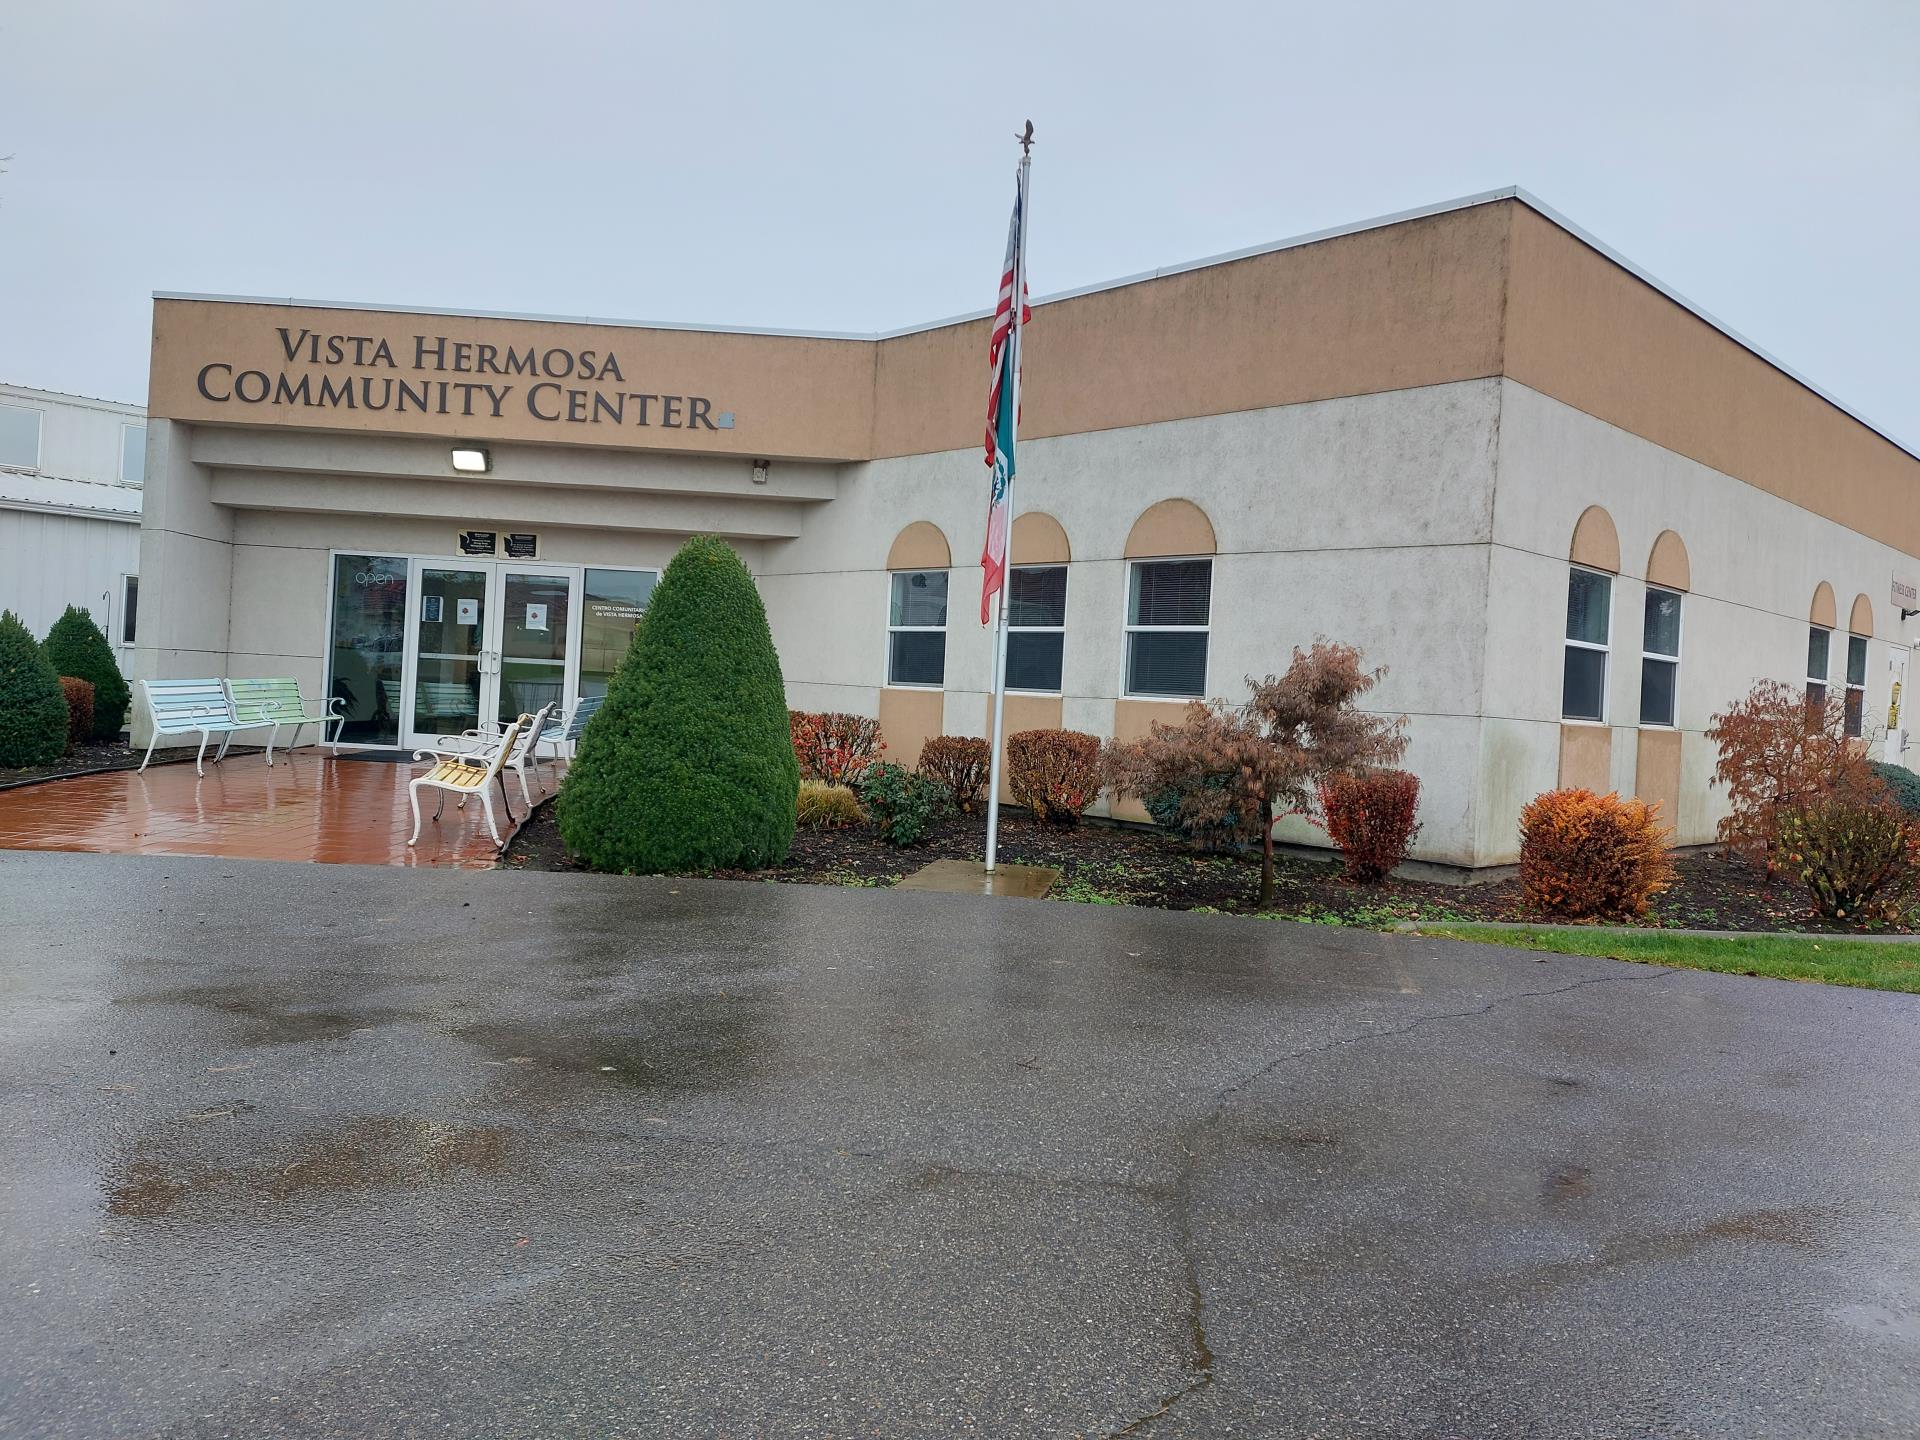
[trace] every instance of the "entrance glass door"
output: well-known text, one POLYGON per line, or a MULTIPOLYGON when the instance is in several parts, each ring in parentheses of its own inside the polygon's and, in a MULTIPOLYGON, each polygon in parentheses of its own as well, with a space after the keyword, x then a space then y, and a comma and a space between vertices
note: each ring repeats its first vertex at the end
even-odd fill
POLYGON ((415 745, 431 743, 433 737, 454 735, 478 725, 487 695, 485 655, 492 567, 484 565, 445 566, 421 563, 413 604, 415 661, 411 698, 411 740, 415 745))
POLYGON ((491 712, 503 727, 521 714, 531 714, 550 703, 563 710, 567 701, 567 665, 577 576, 563 571, 522 570, 502 566, 499 578, 500 603, 492 636, 494 694, 491 712))

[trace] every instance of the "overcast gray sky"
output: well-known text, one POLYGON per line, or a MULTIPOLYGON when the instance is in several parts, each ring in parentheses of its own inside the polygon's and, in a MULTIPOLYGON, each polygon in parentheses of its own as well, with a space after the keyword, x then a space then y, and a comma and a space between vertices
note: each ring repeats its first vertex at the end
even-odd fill
POLYGON ((1909 443, 1920 442, 1920 285, 1913 256, 1920 225, 1920 5, 1910 0, 1668 0, 1664 3, 1090 4, 368 3, 0 0, 0 279, 0 380, 117 398, 145 399, 150 294, 156 288, 868 332, 985 307, 1003 249, 1018 121, 1036 122, 1031 279, 1037 295, 1517 182, 1909 443))

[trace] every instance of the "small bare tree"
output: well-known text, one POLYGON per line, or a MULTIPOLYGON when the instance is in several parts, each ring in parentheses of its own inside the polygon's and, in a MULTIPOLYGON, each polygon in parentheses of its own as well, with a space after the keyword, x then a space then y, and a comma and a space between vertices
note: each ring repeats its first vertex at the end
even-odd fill
POLYGON ((1794 809, 1837 794, 1871 799, 1884 789, 1868 765, 1866 739, 1849 735, 1845 700, 1835 692, 1816 699, 1797 686, 1765 679, 1713 718, 1705 736, 1718 750, 1712 783, 1727 792, 1728 812, 1718 821, 1717 835, 1729 852, 1772 873, 1781 818, 1794 809))
POLYGON ((1178 822, 1182 828, 1205 833, 1230 828, 1259 832, 1263 849, 1259 906, 1267 909, 1274 899, 1273 826, 1279 815, 1309 813, 1318 784, 1331 777, 1395 763, 1408 745, 1405 716, 1391 718, 1358 710, 1355 702, 1377 684, 1385 669, 1365 669, 1358 649, 1320 639, 1307 652, 1296 648, 1286 673, 1257 680, 1249 675, 1250 699, 1237 707, 1220 700, 1192 703, 1181 726, 1155 724, 1146 739, 1108 745, 1105 767, 1107 782, 1118 795, 1140 798, 1170 793, 1178 796, 1178 822))

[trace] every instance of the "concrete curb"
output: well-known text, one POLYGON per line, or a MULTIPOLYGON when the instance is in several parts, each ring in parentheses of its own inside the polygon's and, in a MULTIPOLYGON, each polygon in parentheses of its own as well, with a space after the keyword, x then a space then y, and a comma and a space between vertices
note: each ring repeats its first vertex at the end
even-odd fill
POLYGON ((1466 927, 1512 931, 1561 932, 1580 935, 1673 936, 1697 938, 1752 939, 1788 937, 1824 940, 1920 944, 1920 933, 1860 933, 1809 930, 1761 931, 1708 930, 1653 926, 1585 925, 1545 922, 1443 921, 1425 922, 1402 921, 1392 926, 1392 932, 1448 938, 1448 930, 1466 927))

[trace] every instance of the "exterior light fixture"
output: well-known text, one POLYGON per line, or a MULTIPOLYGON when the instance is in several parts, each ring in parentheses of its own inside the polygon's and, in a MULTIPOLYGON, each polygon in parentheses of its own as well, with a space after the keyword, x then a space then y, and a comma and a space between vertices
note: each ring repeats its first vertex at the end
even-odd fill
POLYGON ((490 453, 483 447, 455 446, 451 453, 453 469, 463 473, 487 473, 490 469, 490 453))
POLYGON ((753 463, 751 479, 754 484, 767 484, 769 479, 770 462, 764 459, 759 459, 753 463))

